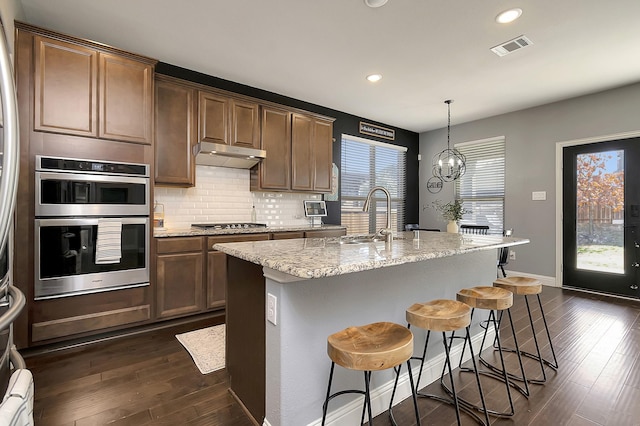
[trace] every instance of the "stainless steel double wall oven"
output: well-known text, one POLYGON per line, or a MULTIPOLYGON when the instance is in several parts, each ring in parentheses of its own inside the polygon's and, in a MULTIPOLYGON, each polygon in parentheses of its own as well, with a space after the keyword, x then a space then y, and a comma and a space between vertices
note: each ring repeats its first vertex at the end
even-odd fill
POLYGON ((149 285, 150 189, 149 165, 144 164, 121 163, 79 159, 37 156, 35 178, 35 299, 45 299, 149 285), (119 260, 107 263, 97 261, 99 225, 107 222, 116 223, 120 239, 117 247, 119 260))

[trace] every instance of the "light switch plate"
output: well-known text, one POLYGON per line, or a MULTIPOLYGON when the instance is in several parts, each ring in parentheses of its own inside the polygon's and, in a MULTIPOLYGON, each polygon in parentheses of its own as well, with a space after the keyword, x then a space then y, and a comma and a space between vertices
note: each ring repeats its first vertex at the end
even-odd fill
POLYGON ((533 191, 532 194, 532 200, 546 200, 546 191, 533 191))
POLYGON ((272 324, 277 325, 277 298, 274 294, 268 293, 267 306, 267 320, 272 323, 272 324))

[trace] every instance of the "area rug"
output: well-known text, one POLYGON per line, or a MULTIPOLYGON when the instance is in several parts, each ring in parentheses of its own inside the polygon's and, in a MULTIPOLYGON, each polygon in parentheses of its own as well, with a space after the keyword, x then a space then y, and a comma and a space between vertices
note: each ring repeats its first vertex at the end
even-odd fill
POLYGON ((225 324, 215 326, 189 332, 176 335, 176 337, 189 353, 202 374, 207 374, 225 367, 225 324))

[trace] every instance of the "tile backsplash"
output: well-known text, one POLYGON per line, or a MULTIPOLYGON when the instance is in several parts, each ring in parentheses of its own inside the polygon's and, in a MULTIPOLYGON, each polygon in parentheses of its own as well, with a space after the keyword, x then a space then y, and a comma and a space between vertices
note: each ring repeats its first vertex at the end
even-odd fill
POLYGON ((311 224, 311 221, 304 216, 303 200, 321 199, 321 194, 265 192, 249 192, 250 183, 249 170, 197 165, 196 170, 196 186, 191 188, 174 188, 155 186, 155 201, 164 206, 165 220, 165 227, 171 229, 189 228, 192 223, 250 222, 252 206, 256 208, 256 221, 271 226, 290 226, 311 224))

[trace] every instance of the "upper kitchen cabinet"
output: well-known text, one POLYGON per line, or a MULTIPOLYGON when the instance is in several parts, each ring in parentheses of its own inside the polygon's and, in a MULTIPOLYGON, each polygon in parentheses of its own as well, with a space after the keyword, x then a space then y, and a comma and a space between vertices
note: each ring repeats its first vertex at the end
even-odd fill
POLYGON ((261 108, 261 126, 262 130, 261 139, 261 148, 267 152, 266 158, 262 160, 257 169, 255 167, 251 172, 251 189, 262 189, 285 190, 290 189, 291 183, 291 113, 287 110, 274 107, 267 107, 265 106, 261 108))
POLYGON ((257 168, 252 170, 251 190, 272 190, 321 193, 321 192, 331 192, 332 149, 333 119, 300 112, 293 112, 268 106, 262 106, 262 127, 261 148, 267 152, 267 158, 261 162, 257 168))
POLYGON ((192 149, 197 142, 196 106, 197 90, 191 86, 182 83, 177 79, 156 74, 155 89, 155 126, 156 130, 155 153, 155 183, 162 185, 183 186, 187 187, 195 185, 195 161, 192 149))
POLYGON ((34 131, 40 131, 145 144, 152 144, 153 102, 153 78, 155 61, 95 43, 17 23, 19 30, 33 33, 34 105, 34 131))
POLYGON ((220 93, 204 91, 199 91, 199 141, 253 148, 259 148, 260 144, 259 107, 257 103, 228 96, 220 93))

